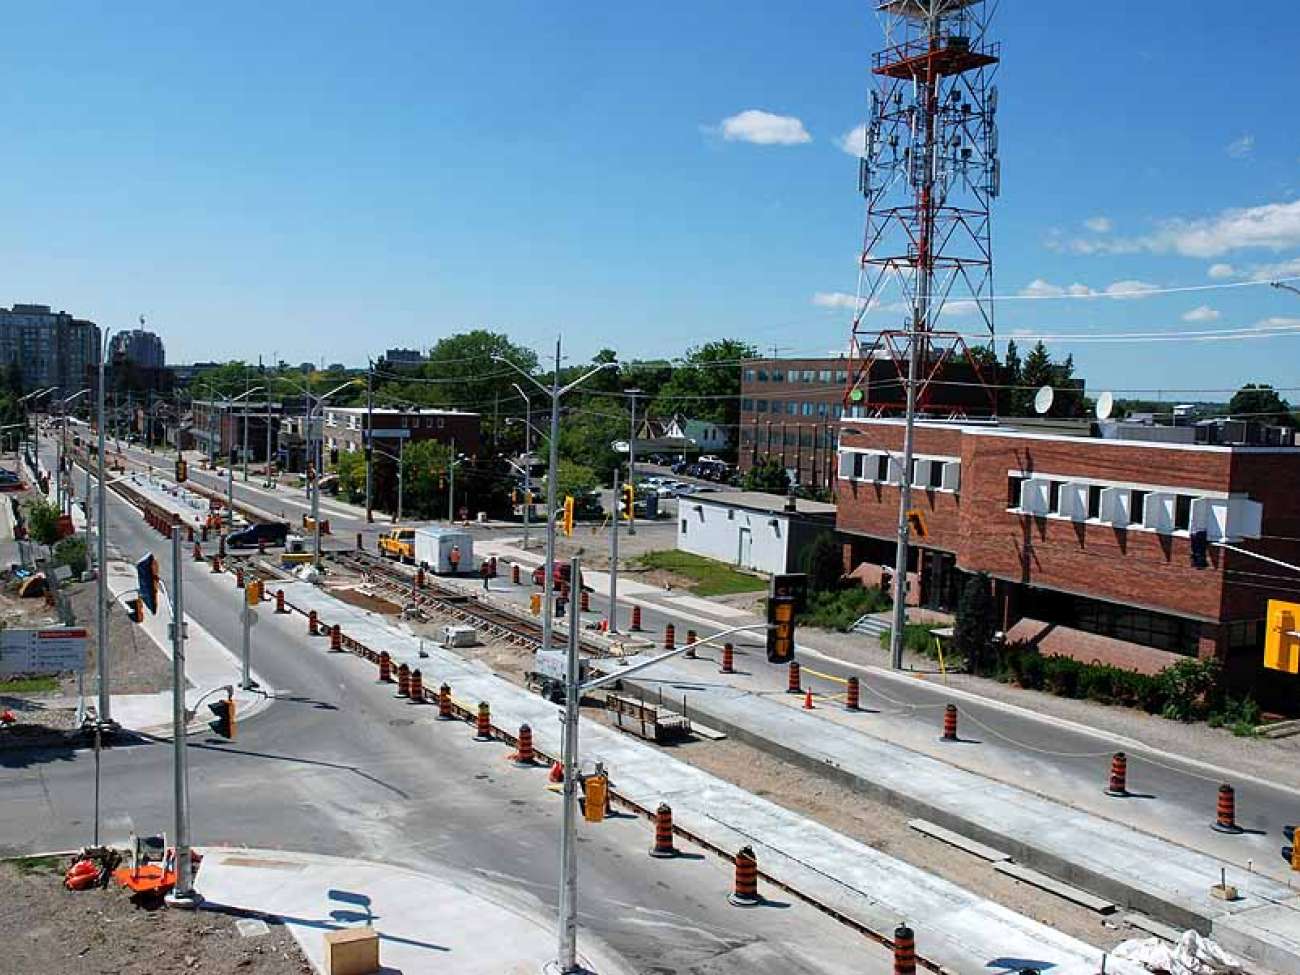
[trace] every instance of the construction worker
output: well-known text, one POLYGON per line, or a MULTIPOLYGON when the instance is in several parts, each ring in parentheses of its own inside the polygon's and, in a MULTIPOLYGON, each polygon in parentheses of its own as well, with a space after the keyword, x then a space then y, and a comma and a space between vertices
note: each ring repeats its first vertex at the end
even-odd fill
POLYGON ((485 559, 480 566, 480 573, 484 591, 489 591, 489 581, 491 577, 491 567, 489 561, 485 559))
POLYGON ((453 545, 448 557, 450 565, 451 574, 454 575, 458 574, 461 557, 460 549, 458 545, 453 545))

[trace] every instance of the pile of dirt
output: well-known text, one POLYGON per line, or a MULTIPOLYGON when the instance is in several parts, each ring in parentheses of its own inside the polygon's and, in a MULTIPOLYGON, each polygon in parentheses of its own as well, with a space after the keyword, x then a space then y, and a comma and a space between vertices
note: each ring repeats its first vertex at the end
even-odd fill
POLYGON ((234 972, 262 975, 306 975, 313 970, 291 935, 282 925, 271 923, 266 933, 244 938, 235 926, 240 917, 220 910, 189 911, 136 905, 126 891, 111 883, 107 888, 72 893, 63 887, 63 858, 0 863, 0 929, 6 932, 1 969, 26 975, 67 975, 74 972, 115 973, 119 975, 223 975, 234 972))

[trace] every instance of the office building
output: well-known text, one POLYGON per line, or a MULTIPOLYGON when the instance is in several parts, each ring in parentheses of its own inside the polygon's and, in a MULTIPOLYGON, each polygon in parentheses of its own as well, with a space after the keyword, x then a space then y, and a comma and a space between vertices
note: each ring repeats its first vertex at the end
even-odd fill
POLYGON ((101 329, 93 322, 74 318, 65 311, 53 312, 49 305, 15 304, 10 309, 0 308, 0 365, 17 364, 25 392, 55 386, 54 397, 65 397, 90 384, 98 361, 101 329))

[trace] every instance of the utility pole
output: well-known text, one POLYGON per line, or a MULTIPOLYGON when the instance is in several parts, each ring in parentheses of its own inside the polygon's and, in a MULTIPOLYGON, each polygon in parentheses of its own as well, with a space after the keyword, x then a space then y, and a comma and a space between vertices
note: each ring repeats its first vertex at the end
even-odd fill
POLYGON ((398 438, 398 446, 397 469, 396 473, 398 486, 396 520, 400 524, 403 517, 404 481, 403 459, 404 453, 404 438, 398 438))
MULTIPOLYGON (((368 524, 373 523, 372 481, 373 477, 373 378, 374 366, 373 359, 368 359, 366 387, 366 412, 365 429, 363 433, 363 441, 365 456, 365 496, 366 520, 368 524)), ((399 481, 399 510, 400 508, 400 479, 399 481)), ((398 477, 401 473, 399 468, 398 477)))
POLYGON ((251 630, 256 618, 253 606, 249 600, 247 595, 250 582, 246 580, 244 590, 236 590, 241 600, 242 644, 241 667, 241 687, 245 690, 251 690, 254 686, 251 676, 251 630))
MULTIPOLYGON (((189 841, 188 791, 186 746, 185 669, 183 593, 183 562, 180 526, 172 526, 172 587, 173 713, 175 834, 174 842, 176 882, 173 889, 166 899, 170 906, 193 908, 202 900, 193 887, 192 865, 189 841)), ((101 481, 101 495, 104 489, 101 481)))
MULTIPOLYGON (((563 721, 563 800, 558 938, 558 967, 562 975, 579 972, 576 949, 577 919, 577 852, 576 848, 577 776, 575 761, 578 751, 579 700, 581 692, 578 647, 579 626, 575 615, 570 618, 567 651, 565 702, 563 721)), ((575 593, 581 592, 581 558, 575 556, 570 561, 571 570, 570 579, 575 593)), ((557 376, 558 372, 558 346, 557 342, 557 376)))
POLYGON ((453 437, 450 441, 450 454, 448 464, 448 521, 450 527, 454 522, 454 481, 456 462, 456 442, 453 437))
POLYGON ((101 726, 112 724, 108 652, 108 598, 106 564, 107 527, 106 506, 107 485, 105 458, 106 449, 105 380, 105 360, 109 333, 106 329, 101 342, 97 374, 97 456, 98 478, 97 509, 98 516, 96 593, 97 599, 97 620, 98 720, 101 726))
POLYGON ((248 483, 248 438, 249 432, 248 397, 252 390, 247 367, 245 371, 246 385, 242 410, 242 476, 243 482, 248 483))
MULTIPOLYGON (((634 492, 636 487, 635 468, 635 441, 637 428, 636 415, 636 406, 637 396, 641 391, 638 387, 627 390, 631 397, 628 475, 628 483, 632 485, 634 492)), ((629 522, 628 532, 629 536, 636 535, 635 522, 635 496, 634 494, 633 509, 629 522)))
POLYGON ((609 580, 609 599, 608 632, 612 634, 618 632, 617 592, 618 554, 620 487, 619 469, 615 465, 613 477, 613 512, 612 517, 609 580))
POLYGON ((531 401, 516 383, 515 387, 524 398, 525 402, 524 500, 523 513, 523 548, 527 550, 529 543, 529 539, 532 502, 531 472, 532 457, 531 450, 531 401))

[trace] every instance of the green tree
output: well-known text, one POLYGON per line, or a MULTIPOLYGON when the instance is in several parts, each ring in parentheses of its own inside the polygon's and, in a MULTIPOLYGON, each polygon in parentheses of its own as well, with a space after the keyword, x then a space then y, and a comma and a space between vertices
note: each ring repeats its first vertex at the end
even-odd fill
POLYGON ((968 577, 960 596, 953 640, 955 654, 967 662, 972 672, 979 673, 984 659, 992 644, 996 629, 996 623, 991 581, 987 574, 982 572, 968 577))
POLYGON ((340 497, 352 504, 364 501, 366 472, 365 457, 363 451, 341 451, 335 470, 338 476, 338 489, 340 497))
POLYGON ((52 545, 58 541, 58 520, 60 516, 59 506, 52 502, 41 500, 35 500, 28 505, 27 512, 28 533, 30 538, 41 544, 52 545))
POLYGON ((814 538, 803 553, 801 560, 801 568, 808 576, 809 589, 814 592, 829 592, 839 588, 843 574, 843 555, 842 548, 831 531, 823 531, 814 538))
POLYGON ((679 413, 689 418, 710 421, 736 431, 739 421, 739 399, 741 375, 741 359, 756 356, 756 346, 736 339, 724 339, 688 349, 684 363, 673 370, 672 375, 661 388, 653 402, 654 412, 660 416, 671 416, 679 413))
POLYGON ((1233 396, 1228 405, 1228 410, 1233 416, 1265 423, 1275 423, 1287 426, 1295 426, 1295 420, 1289 403, 1279 395, 1271 385, 1250 383, 1240 388, 1233 396))
MULTIPOLYGON (((424 440, 412 444, 404 449, 402 454, 403 498, 404 517, 430 518, 445 515, 447 498, 447 476, 450 451, 447 446, 432 440, 424 440)), ((396 510, 396 484, 390 484, 383 503, 388 510, 396 510)))
POLYGON ((86 570, 88 564, 86 542, 84 536, 76 535, 65 538, 54 545, 52 552, 52 561, 54 565, 68 565, 75 577, 80 577, 86 570))
POLYGON ((622 463, 624 456, 616 452, 611 445, 614 441, 626 441, 630 432, 630 414, 609 400, 592 398, 592 407, 579 409, 564 418, 561 425, 558 449, 560 457, 591 469, 601 483, 610 480, 615 467, 622 463))
POLYGON ((784 495, 789 493, 790 485, 789 475, 778 459, 768 458, 746 471, 742 483, 744 490, 784 495))
POLYGON ((559 463, 557 486, 557 496, 562 501, 563 497, 567 495, 577 498, 589 494, 598 489, 600 483, 595 472, 588 466, 561 459, 559 463))

